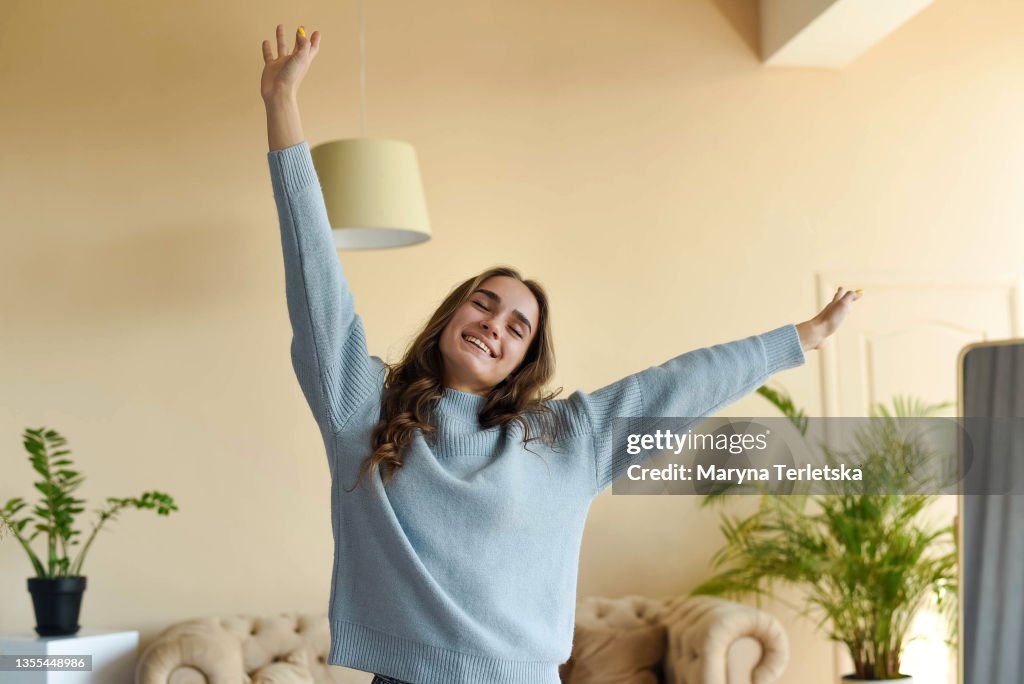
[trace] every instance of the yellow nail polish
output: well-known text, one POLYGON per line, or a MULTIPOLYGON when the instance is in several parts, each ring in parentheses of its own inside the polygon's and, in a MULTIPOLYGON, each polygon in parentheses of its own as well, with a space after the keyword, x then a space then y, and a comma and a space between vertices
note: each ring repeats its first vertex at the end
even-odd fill
POLYGON ((304 38, 306 34, 304 30, 303 26, 300 25, 298 28, 298 34, 304 38))
POLYGON ((854 291, 858 294, 863 294, 863 289, 858 289, 854 291))

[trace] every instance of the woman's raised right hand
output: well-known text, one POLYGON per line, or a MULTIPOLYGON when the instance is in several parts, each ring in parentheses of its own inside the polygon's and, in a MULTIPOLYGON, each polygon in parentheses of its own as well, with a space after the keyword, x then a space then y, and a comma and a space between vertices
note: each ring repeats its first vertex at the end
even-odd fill
POLYGON ((294 48, 288 53, 285 38, 284 26, 279 24, 276 29, 277 56, 275 57, 269 39, 262 42, 262 51, 265 64, 261 81, 261 94, 265 102, 279 97, 294 98, 302 81, 318 51, 320 40, 319 31, 314 31, 311 36, 306 36, 302 27, 296 32, 294 48))

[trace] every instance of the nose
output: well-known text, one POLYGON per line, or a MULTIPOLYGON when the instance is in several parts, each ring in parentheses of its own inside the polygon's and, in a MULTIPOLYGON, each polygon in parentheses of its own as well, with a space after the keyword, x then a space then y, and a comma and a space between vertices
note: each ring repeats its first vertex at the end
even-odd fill
POLYGON ((492 335, 497 336, 497 326, 493 326, 486 321, 482 321, 481 324, 486 332, 492 335))

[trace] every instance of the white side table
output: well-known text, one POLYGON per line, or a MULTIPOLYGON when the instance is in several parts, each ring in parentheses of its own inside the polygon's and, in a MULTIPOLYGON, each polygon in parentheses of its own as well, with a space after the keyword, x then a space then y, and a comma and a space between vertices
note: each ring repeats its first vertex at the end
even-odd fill
POLYGON ((0 656, 20 655, 35 658, 49 658, 78 655, 92 655, 92 671, 65 671, 57 672, 0 670, 0 684, 133 684, 139 637, 139 631, 110 632, 97 630, 81 629, 76 635, 40 637, 32 633, 22 633, 10 635, 0 635, 0 656))

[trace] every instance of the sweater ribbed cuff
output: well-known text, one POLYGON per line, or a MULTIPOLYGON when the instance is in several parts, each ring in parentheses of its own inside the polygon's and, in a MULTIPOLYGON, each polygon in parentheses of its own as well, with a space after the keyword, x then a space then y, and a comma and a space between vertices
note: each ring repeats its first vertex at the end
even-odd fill
POLYGON ((794 324, 788 324, 758 336, 765 348, 767 366, 766 371, 771 374, 786 369, 802 365, 807 361, 799 336, 799 332, 794 324))
POLYGON ((313 184, 319 184, 319 180, 314 167, 309 147, 305 140, 292 146, 280 150, 270 151, 268 155, 270 163, 278 166, 287 193, 295 193, 313 184))

